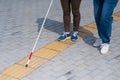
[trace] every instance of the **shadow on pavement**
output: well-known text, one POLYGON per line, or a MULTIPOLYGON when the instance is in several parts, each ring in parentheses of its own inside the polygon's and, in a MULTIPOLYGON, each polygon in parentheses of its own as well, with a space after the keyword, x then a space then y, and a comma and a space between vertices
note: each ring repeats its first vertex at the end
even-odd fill
MULTIPOLYGON (((54 32, 61 35, 64 30, 64 26, 62 22, 54 21, 55 20, 46 19, 46 21, 44 25, 44 29, 46 29, 52 32, 54 32)), ((38 18, 36 22, 38 23, 38 33, 42 25, 44 18, 38 18)), ((49 34, 49 33, 48 32, 48 34, 49 34)))
POLYGON ((79 32, 79 37, 81 37, 84 42, 91 46, 92 46, 92 45, 96 39, 96 36, 95 38, 94 33, 88 30, 83 27, 80 27, 79 32))
MULTIPOLYGON (((46 29, 52 32, 54 32, 60 35, 64 32, 64 26, 63 22, 59 22, 54 20, 48 19, 47 19, 44 26, 44 29, 46 29)), ((93 42, 97 39, 96 38, 93 34, 95 33, 92 33, 92 32, 88 30, 83 27, 80 27, 79 32, 79 37, 81 37, 86 44, 87 42, 87 44, 92 46, 93 42)), ((44 18, 38 18, 36 22, 38 23, 38 33, 42 25, 44 18)), ((71 25, 72 25, 72 24, 71 23, 71 25)), ((48 34, 49 34, 49 33, 48 32, 48 34)))

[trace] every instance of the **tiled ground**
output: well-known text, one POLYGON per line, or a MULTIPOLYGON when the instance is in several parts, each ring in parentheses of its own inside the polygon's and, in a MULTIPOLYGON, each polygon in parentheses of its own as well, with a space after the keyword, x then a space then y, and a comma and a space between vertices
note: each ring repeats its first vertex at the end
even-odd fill
POLYGON ((82 1, 80 10, 81 12, 81 24, 79 25, 84 26, 84 27, 80 29, 80 39, 78 42, 74 43, 69 40, 65 42, 62 43, 55 41, 57 38, 63 31, 62 11, 59 0, 54 0, 51 10, 45 25, 43 31, 36 48, 36 52, 34 54, 30 64, 29 68, 25 68, 24 65, 26 62, 26 58, 25 58, 30 52, 32 48, 38 32, 41 26, 44 17, 50 2, 51 1, 45 0, 31 0, 27 1, 23 0, 0 0, 0 34, 0 49, 1 53, 0 58, 0 80, 38 80, 38 79, 43 80, 119 80, 120 76, 120 70, 119 72, 120 66, 120 62, 119 64, 120 56, 120 49, 119 51, 120 46, 117 44, 120 44, 119 38, 120 24, 120 14, 115 12, 120 11, 120 5, 119 7, 120 2, 119 2, 117 7, 116 7, 114 16, 115 20, 113 24, 113 33, 112 37, 110 50, 109 54, 105 55, 100 55, 99 51, 91 46, 91 45, 96 36, 97 37, 95 26, 95 25, 91 23, 94 22, 93 11, 92 0, 84 0, 82 1), (86 37, 85 38, 86 35, 90 35, 86 37))

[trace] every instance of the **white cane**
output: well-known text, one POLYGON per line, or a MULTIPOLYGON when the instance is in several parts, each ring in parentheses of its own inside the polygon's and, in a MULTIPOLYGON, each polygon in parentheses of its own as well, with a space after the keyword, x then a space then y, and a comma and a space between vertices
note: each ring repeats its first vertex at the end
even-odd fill
POLYGON ((32 50, 29 55, 28 60, 25 66, 28 67, 29 64, 32 57, 32 55, 35 49, 37 44, 42 31, 45 23, 48 15, 53 2, 53 0, 51 0, 51 2, 48 9, 43 22, 40 30, 37 37, 33 47, 32 50))

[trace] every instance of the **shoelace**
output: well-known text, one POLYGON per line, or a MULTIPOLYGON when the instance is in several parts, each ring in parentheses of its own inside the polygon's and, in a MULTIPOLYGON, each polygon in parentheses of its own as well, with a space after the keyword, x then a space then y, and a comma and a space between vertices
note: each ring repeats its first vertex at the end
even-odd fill
POLYGON ((79 33, 75 32, 74 31, 73 36, 77 36, 77 34, 79 33))
POLYGON ((68 34, 64 33, 61 35, 64 36, 68 34))
POLYGON ((106 47, 108 47, 108 44, 103 43, 105 44, 101 44, 101 48, 106 47))

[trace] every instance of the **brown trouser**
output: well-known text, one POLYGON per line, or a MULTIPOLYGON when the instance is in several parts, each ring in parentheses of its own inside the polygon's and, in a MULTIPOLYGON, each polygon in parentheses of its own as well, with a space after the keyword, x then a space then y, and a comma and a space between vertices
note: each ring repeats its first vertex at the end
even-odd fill
POLYGON ((80 12, 79 11, 81 0, 61 0, 61 3, 63 11, 63 16, 64 24, 65 32, 70 32, 70 22, 71 20, 70 13, 72 9, 73 19, 73 29, 74 31, 78 31, 79 27, 80 19, 80 12))

